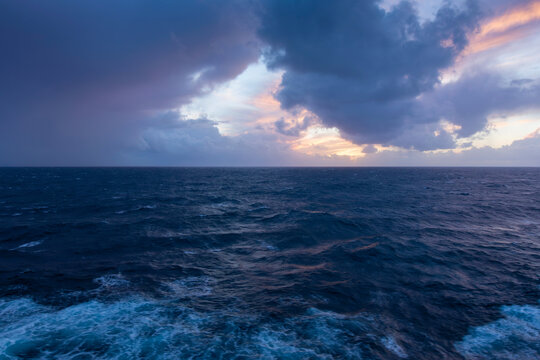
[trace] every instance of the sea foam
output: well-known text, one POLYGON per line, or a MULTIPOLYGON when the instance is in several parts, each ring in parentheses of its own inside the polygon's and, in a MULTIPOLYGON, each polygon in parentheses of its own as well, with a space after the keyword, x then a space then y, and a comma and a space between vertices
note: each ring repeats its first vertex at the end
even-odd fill
MULTIPOLYGON (((345 359, 362 359, 364 344, 357 338, 373 330, 370 318, 363 315, 348 316, 312 309, 301 315, 281 321, 264 320, 262 315, 253 315, 237 312, 231 315, 231 310, 201 313, 172 301, 132 297, 112 302, 90 301, 62 308, 41 305, 28 298, 0 299, 0 357, 4 359, 30 358, 93 359, 126 359, 141 358, 164 359, 209 359, 218 356, 223 358, 270 359, 303 359, 307 358, 324 359, 340 358, 345 359)), ((405 357, 403 350, 392 339, 379 342, 400 357, 405 357)))
POLYGON ((516 305, 502 306, 501 311, 504 317, 493 322, 471 329, 467 335, 461 341, 456 344, 456 348, 466 359, 510 359, 531 360, 540 358, 540 306, 526 305, 520 306, 516 305))

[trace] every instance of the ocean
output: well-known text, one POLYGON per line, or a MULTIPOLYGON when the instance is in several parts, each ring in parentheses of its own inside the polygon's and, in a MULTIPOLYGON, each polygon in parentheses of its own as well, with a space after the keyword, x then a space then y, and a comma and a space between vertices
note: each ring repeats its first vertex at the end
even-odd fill
POLYGON ((534 168, 0 168, 0 359, 540 359, 540 169, 534 168))

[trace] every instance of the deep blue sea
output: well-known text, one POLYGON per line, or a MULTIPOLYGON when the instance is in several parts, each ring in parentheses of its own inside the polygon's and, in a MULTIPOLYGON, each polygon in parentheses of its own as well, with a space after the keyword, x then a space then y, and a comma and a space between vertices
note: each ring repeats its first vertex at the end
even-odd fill
POLYGON ((540 169, 524 168, 70 168, 0 168, 0 359, 453 359, 540 359, 540 169))

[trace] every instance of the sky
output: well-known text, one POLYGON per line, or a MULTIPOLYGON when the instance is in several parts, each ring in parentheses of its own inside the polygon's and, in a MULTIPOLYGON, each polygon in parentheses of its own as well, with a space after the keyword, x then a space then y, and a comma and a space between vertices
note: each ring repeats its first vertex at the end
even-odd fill
POLYGON ((540 0, 422 0, 410 1, 388 0, 240 0, 220 1, 202 0, 164 1, 134 0, 82 1, 0 0, 0 166, 540 166, 540 0))

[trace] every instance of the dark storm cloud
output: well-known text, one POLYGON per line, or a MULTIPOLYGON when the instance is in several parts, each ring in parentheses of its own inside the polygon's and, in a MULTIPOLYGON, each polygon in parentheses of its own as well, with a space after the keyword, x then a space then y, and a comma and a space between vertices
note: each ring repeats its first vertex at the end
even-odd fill
POLYGON ((432 21, 421 23, 413 6, 404 1, 387 13, 381 9, 376 1, 343 0, 339 1, 299 1, 293 2, 269 1, 262 11, 262 25, 258 33, 270 46, 267 56, 269 66, 286 70, 282 80, 282 87, 277 96, 285 110, 303 106, 314 112, 329 126, 336 126, 358 142, 373 143, 388 143, 397 137, 408 124, 428 121, 414 118, 417 105, 415 97, 432 89, 438 82, 440 70, 450 66, 467 43, 466 34, 475 28, 480 13, 474 3, 469 1, 464 9, 457 9, 449 5, 443 6, 432 21))
POLYGON ((421 150, 448 149, 456 146, 456 137, 467 137, 485 129, 489 115, 506 115, 512 112, 539 107, 540 87, 534 79, 505 81, 487 69, 480 71, 473 69, 454 82, 443 85, 439 81, 441 71, 451 66, 467 44, 467 35, 476 30, 482 16, 497 14, 528 1, 467 2, 459 8, 448 2, 440 8, 433 19, 422 23, 411 3, 403 1, 389 11, 381 9, 378 1, 306 1, 290 2, 270 1, 260 10, 262 22, 258 35, 270 45, 266 52, 268 66, 285 70, 277 97, 283 108, 291 110, 300 105, 315 113, 327 126, 334 126, 340 129, 344 137, 359 144, 379 143, 421 150), (445 120, 461 127, 454 134, 447 132, 440 120, 445 120))
POLYGON ((0 161, 5 164, 16 163, 99 163, 109 159, 121 147, 132 141, 150 113, 179 106, 216 84, 232 78, 243 71, 247 65, 258 58, 259 52, 254 33, 254 18, 245 2, 235 1, 221 2, 192 0, 182 1, 59 1, 50 2, 38 1, 1 1, 0 6, 0 150, 0 161))

